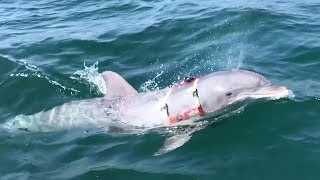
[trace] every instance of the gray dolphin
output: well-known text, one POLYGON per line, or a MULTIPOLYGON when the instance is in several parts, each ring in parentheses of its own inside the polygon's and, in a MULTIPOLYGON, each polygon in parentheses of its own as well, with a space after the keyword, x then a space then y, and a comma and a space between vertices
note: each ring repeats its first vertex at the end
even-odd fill
MULTIPOLYGON (((219 71, 199 78, 190 79, 182 83, 156 91, 139 93, 127 82, 119 75, 115 72, 107 71, 101 74, 106 83, 107 93, 104 97, 70 102, 46 111, 37 113, 33 115, 19 115, 12 119, 6 122, 1 126, 9 130, 18 129, 22 129, 30 131, 40 131, 44 132, 53 131, 75 127, 98 127, 110 132, 115 129, 120 129, 124 132, 131 132, 135 133, 147 130, 168 127, 193 126, 202 120, 222 113, 226 113, 226 109, 232 106, 249 99, 259 99, 263 98, 272 100, 289 97, 289 90, 283 86, 274 86, 263 76, 254 72, 243 70, 219 71)), ((164 145, 156 154, 157 155, 165 153, 175 149, 185 143, 191 138, 191 134, 195 131, 205 127, 206 126, 198 126, 186 132, 178 133, 171 136, 166 139, 164 145)))

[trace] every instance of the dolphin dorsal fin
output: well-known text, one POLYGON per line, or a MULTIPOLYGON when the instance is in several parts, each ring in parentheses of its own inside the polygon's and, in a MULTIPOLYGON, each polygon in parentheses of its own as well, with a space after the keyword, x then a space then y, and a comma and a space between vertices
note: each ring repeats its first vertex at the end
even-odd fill
POLYGON ((123 97, 131 95, 135 95, 139 93, 122 77, 118 74, 114 72, 110 71, 106 71, 102 73, 102 76, 106 83, 107 92, 105 96, 106 97, 123 97))

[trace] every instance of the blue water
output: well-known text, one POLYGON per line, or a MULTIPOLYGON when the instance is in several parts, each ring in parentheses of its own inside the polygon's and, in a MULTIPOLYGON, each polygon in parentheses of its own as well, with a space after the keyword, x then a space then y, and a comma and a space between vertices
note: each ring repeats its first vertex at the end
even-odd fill
POLYGON ((275 84, 288 86, 296 96, 287 100, 258 102, 246 107, 242 112, 224 119, 223 123, 210 126, 193 134, 192 139, 183 146, 162 156, 151 156, 162 146, 165 136, 152 132, 141 135, 116 136, 101 132, 88 131, 77 129, 47 133, 13 133, 0 131, 0 179, 198 179, 319 179, 320 155, 320 101, 320 82, 319 78, 320 58, 320 2, 315 0, 299 1, 281 1, 277 0, 257 1, 174 1, 170 0, 158 1, 92 1, 72 0, 68 1, 48 0, 39 1, 3 0, 0 3, 0 124, 19 114, 33 114, 73 100, 86 99, 101 96, 100 92, 85 80, 78 79, 75 73, 84 69, 84 62, 88 67, 98 62, 99 73, 109 69, 120 74, 139 92, 163 88, 181 80, 186 76, 200 76, 220 70, 239 69, 248 69, 263 74, 275 84))

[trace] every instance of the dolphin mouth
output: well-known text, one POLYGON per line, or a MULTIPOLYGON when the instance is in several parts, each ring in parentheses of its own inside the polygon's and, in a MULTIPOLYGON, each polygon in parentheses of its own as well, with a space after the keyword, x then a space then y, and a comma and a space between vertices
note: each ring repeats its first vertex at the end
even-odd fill
POLYGON ((284 86, 266 86, 257 90, 252 92, 252 93, 245 95, 245 96, 256 99, 265 98, 271 99, 274 100, 278 99, 285 98, 289 97, 291 91, 286 87, 284 86))

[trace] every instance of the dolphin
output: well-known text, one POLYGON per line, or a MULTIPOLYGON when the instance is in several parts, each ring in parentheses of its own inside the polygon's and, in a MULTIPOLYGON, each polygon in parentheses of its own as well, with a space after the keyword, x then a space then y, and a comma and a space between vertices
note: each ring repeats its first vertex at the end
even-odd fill
POLYGON ((262 99, 267 99, 274 100, 288 97, 290 93, 289 89, 283 86, 275 86, 263 76, 257 73, 246 70, 231 70, 227 71, 221 71, 212 73, 202 77, 193 78, 189 78, 182 82, 166 88, 156 91, 138 93, 125 79, 115 72, 110 71, 106 71, 101 74, 105 82, 107 92, 104 97, 74 101, 55 107, 51 110, 39 112, 32 115, 19 115, 3 123, 2 127, 8 130, 15 130, 20 129, 33 132, 36 131, 47 132, 73 128, 73 127, 96 128, 102 128, 108 132, 139 133, 154 129, 182 127, 196 127, 185 131, 178 132, 170 136, 165 140, 164 144, 154 155, 160 155, 173 150, 181 146, 191 138, 193 132, 206 127, 202 122, 210 117, 214 117, 227 112, 233 107, 249 100, 262 99))

